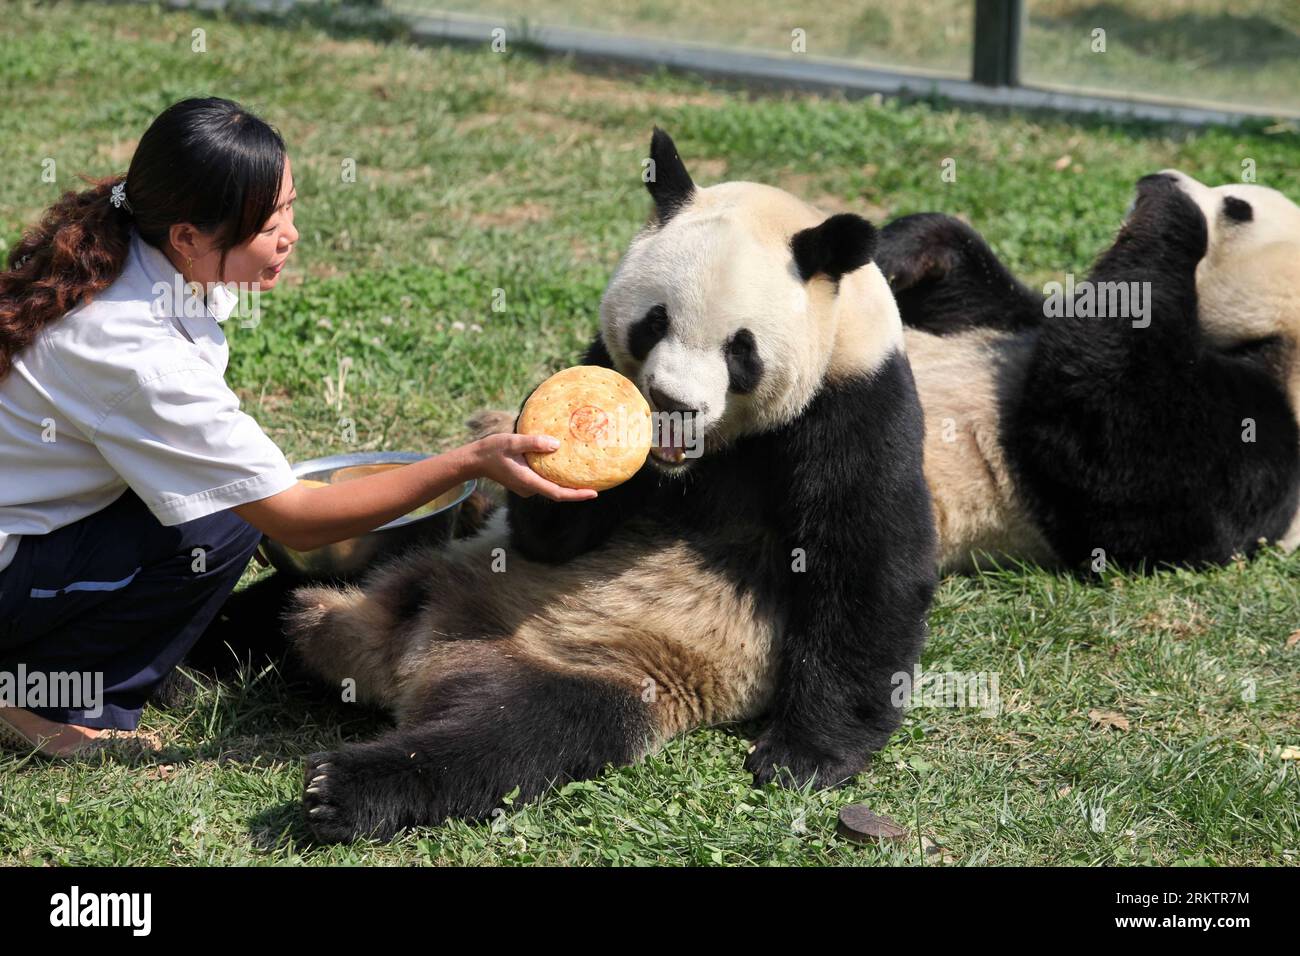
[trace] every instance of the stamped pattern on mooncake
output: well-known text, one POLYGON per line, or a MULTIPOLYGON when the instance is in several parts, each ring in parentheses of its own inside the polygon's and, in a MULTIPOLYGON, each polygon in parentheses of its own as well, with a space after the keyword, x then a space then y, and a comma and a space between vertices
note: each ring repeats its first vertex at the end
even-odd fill
POLYGON ((576 439, 602 447, 611 443, 611 428, 612 422, 609 414, 602 409, 592 404, 581 405, 571 413, 569 421, 569 431, 576 439))
POLYGON ((516 427, 520 434, 546 434, 561 440, 560 448, 552 452, 526 452, 525 457, 531 467, 543 477, 565 487, 604 490, 630 479, 645 463, 649 453, 652 418, 649 404, 633 382, 613 369, 596 366, 575 366, 556 373, 537 387, 522 408, 516 427))

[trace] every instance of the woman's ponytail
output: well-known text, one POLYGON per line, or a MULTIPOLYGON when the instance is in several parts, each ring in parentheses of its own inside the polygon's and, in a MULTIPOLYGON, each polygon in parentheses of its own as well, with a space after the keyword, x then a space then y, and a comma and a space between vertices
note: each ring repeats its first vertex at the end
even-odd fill
POLYGON ((66 192, 25 235, 9 255, 8 270, 0 273, 0 381, 11 371, 13 357, 29 345, 45 326, 109 286, 122 272, 128 250, 131 218, 125 207, 114 207, 111 197, 113 187, 122 180, 120 176, 90 181, 91 189, 66 192))
POLYGON ((16 356, 34 341, 43 328, 111 285, 120 275, 126 262, 132 224, 145 242, 165 251, 171 226, 185 222, 211 237, 222 254, 219 273, 224 273, 226 252, 256 236, 277 207, 286 156, 283 140, 272 127, 234 101, 207 96, 174 103, 153 120, 137 146, 125 178, 87 179, 91 189, 66 192, 23 237, 9 255, 7 271, 0 272, 0 382, 9 374, 16 356))

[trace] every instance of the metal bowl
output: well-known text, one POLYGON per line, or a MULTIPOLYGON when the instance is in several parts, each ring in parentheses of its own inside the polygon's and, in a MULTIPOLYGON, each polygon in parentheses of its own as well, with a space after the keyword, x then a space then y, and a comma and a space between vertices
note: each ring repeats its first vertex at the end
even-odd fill
MULTIPOLYGON (((472 478, 444 493, 432 502, 367 533, 304 552, 297 551, 264 535, 259 549, 266 560, 280 572, 300 580, 351 580, 370 568, 376 559, 391 556, 416 545, 445 544, 450 539, 459 505, 476 489, 477 481, 472 478)), ((297 463, 291 467, 297 478, 331 483, 337 473, 347 469, 406 464, 430 457, 424 454, 409 452, 366 452, 330 456, 297 463)))

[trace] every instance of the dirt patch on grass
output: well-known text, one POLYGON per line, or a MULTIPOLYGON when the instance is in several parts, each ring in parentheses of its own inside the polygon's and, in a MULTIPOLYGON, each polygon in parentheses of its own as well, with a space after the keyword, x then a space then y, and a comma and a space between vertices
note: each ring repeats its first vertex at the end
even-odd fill
POLYGON ((96 150, 96 156, 103 159, 108 165, 125 170, 129 164, 138 143, 138 139, 127 139, 99 145, 96 150))
POLYGON ((554 213, 549 206, 537 202, 527 201, 496 210, 474 214, 469 217, 469 221, 476 227, 503 227, 508 228, 526 224, 548 221, 554 213))
POLYGON ((1142 617, 1138 623, 1143 629, 1168 634, 1179 640, 1183 640, 1207 633, 1214 620, 1197 604, 1185 598, 1168 598, 1160 602, 1157 607, 1142 617))

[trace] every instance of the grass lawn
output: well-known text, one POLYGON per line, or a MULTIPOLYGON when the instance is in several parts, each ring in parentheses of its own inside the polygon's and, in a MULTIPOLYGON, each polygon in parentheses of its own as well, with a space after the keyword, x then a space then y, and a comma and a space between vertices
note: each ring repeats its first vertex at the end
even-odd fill
MULTIPOLYGON (((232 386, 291 459, 358 449, 443 450, 464 439, 463 419, 482 406, 511 406, 547 373, 572 362, 595 329, 598 299, 609 272, 649 207, 638 174, 653 123, 670 130, 699 183, 738 178, 776 183, 834 210, 853 209, 878 220, 931 207, 968 216, 1018 270, 1037 283, 1083 269, 1116 229, 1138 176, 1173 165, 1211 183, 1235 179, 1250 158, 1261 182, 1300 198, 1300 145, 1293 130, 1195 131, 965 114, 940 107, 795 96, 753 98, 682 78, 597 76, 560 61, 467 48, 423 49, 331 33, 307 22, 273 26, 135 6, 5 3, 0 21, 0 83, 8 92, 0 126, 0 240, 8 244, 77 174, 125 171, 135 140, 160 109, 189 94, 225 94, 259 111, 285 134, 298 176, 300 247, 255 328, 229 328, 232 386), (940 179, 944 159, 956 159, 956 182, 940 179), (192 30, 203 29, 207 52, 192 52, 192 30), (41 179, 45 159, 56 161, 57 183, 41 179), (345 161, 356 161, 356 183, 341 179, 345 161)), ((834 794, 753 789, 741 766, 748 742, 735 730, 706 730, 676 741, 643 765, 566 787, 481 827, 455 823, 382 845, 311 846, 298 811, 303 755, 375 733, 383 720, 289 681, 274 667, 199 686, 182 708, 146 710, 145 725, 171 746, 163 764, 48 765, 0 757, 0 863, 161 864, 516 864, 1300 864, 1300 642, 1300 556, 1270 555, 1205 574, 1171 572, 1090 583, 1030 569, 944 581, 933 612, 925 669, 998 673, 1002 711, 918 707, 868 771, 834 794), (889 848, 849 844, 834 835, 837 808, 863 801, 927 839, 889 848)))

